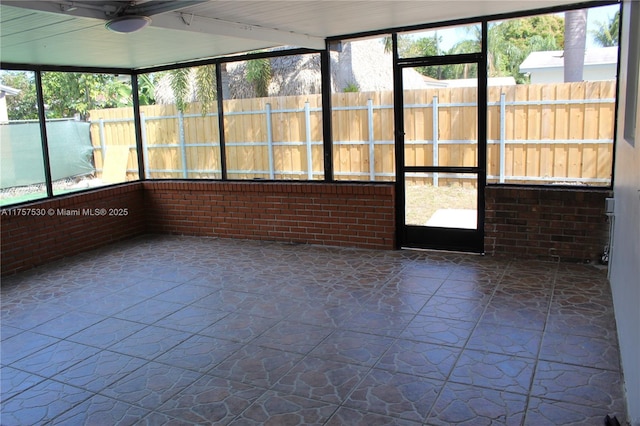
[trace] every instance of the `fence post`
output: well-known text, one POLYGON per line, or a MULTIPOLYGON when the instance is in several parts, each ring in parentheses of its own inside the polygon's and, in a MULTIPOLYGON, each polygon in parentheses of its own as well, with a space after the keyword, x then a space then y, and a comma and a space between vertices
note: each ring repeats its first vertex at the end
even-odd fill
POLYGON ((274 166, 273 140, 272 133, 272 111, 270 103, 266 103, 265 107, 266 117, 267 138, 268 152, 269 173, 269 177, 272 181, 275 179, 274 166))
POLYGON ((181 152, 182 164, 183 178, 188 178, 187 165, 186 150, 184 130, 184 119, 182 111, 178 111, 179 138, 179 144, 181 152))
POLYGON ((148 151, 147 143, 146 124, 146 120, 144 112, 140 112, 141 134, 141 138, 143 150, 142 156, 143 154, 144 168, 145 178, 150 178, 148 151))
POLYGON ((105 131, 104 124, 104 119, 100 117, 99 122, 99 135, 101 151, 102 161, 102 173, 104 173, 104 167, 106 155, 105 131))
POLYGON ((308 101, 306 101, 304 106, 305 122, 306 141, 307 155, 307 161, 308 179, 311 180, 313 179, 313 160, 312 155, 311 134, 310 111, 310 105, 308 101))
MULTIPOLYGON (((433 138, 433 162, 432 166, 438 166, 438 129, 439 125, 438 120, 438 96, 433 96, 432 110, 433 138)), ((433 176, 433 186, 438 188, 439 180, 438 173, 434 171, 433 176)))
POLYGON ((500 148, 499 181, 500 183, 504 183, 505 179, 505 150, 506 128, 506 97, 505 93, 501 93, 500 100, 500 145, 499 150, 500 148))
POLYGON ((368 99, 367 103, 368 121, 368 131, 369 153, 369 163, 370 180, 375 180, 375 152, 374 129, 373 104, 372 99, 368 99))

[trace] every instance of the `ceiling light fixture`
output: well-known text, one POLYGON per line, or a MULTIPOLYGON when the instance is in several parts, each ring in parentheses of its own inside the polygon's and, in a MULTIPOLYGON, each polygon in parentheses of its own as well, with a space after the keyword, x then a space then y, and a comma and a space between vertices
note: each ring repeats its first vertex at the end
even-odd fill
POLYGON ((131 15, 125 15, 110 20, 106 22, 105 26, 108 30, 119 33, 130 33, 138 31, 142 29, 151 23, 151 19, 145 16, 131 15))

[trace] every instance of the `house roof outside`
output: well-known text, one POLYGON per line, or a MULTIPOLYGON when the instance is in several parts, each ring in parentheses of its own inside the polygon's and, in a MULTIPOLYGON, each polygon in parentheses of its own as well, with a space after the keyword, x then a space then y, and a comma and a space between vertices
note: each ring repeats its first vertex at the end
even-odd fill
MULTIPOLYGON (((519 68, 520 72, 525 73, 540 69, 557 68, 563 68, 564 64, 564 51, 561 50, 557 51, 540 51, 530 53, 522 63, 519 68)), ((616 64, 618 56, 618 46, 611 47, 595 48, 585 50, 585 57, 584 66, 594 65, 616 64)))
POLYGON ((0 93, 2 93, 4 95, 16 95, 20 93, 20 90, 4 85, 0 84, 0 93))

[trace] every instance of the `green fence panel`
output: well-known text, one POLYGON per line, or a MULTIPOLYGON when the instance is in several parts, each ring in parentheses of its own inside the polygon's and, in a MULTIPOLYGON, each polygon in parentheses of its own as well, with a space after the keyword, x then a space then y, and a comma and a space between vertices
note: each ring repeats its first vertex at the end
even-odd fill
MULTIPOLYGON (((26 186, 45 182, 39 123, 30 122, 28 123, 12 123, 0 125, 0 146, 1 150, 0 185, 2 189, 19 186, 26 186)), ((71 177, 95 173, 93 162, 93 149, 90 138, 90 123, 74 121, 52 121, 47 123, 47 133, 52 177, 54 181, 71 177)))

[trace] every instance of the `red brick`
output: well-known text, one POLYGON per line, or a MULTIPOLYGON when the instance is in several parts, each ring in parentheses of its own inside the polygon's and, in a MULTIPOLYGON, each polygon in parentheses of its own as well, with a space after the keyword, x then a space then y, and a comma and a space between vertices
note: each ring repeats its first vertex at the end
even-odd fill
POLYGON ((608 234, 603 213, 604 199, 609 195, 609 191, 595 190, 585 188, 567 189, 545 188, 539 189, 519 188, 518 190, 500 187, 486 187, 487 206, 491 209, 485 216, 485 244, 487 252, 497 255, 516 255, 520 257, 554 258, 558 256, 563 260, 597 259, 607 242, 608 234), (506 224, 520 224, 515 230, 506 224))

